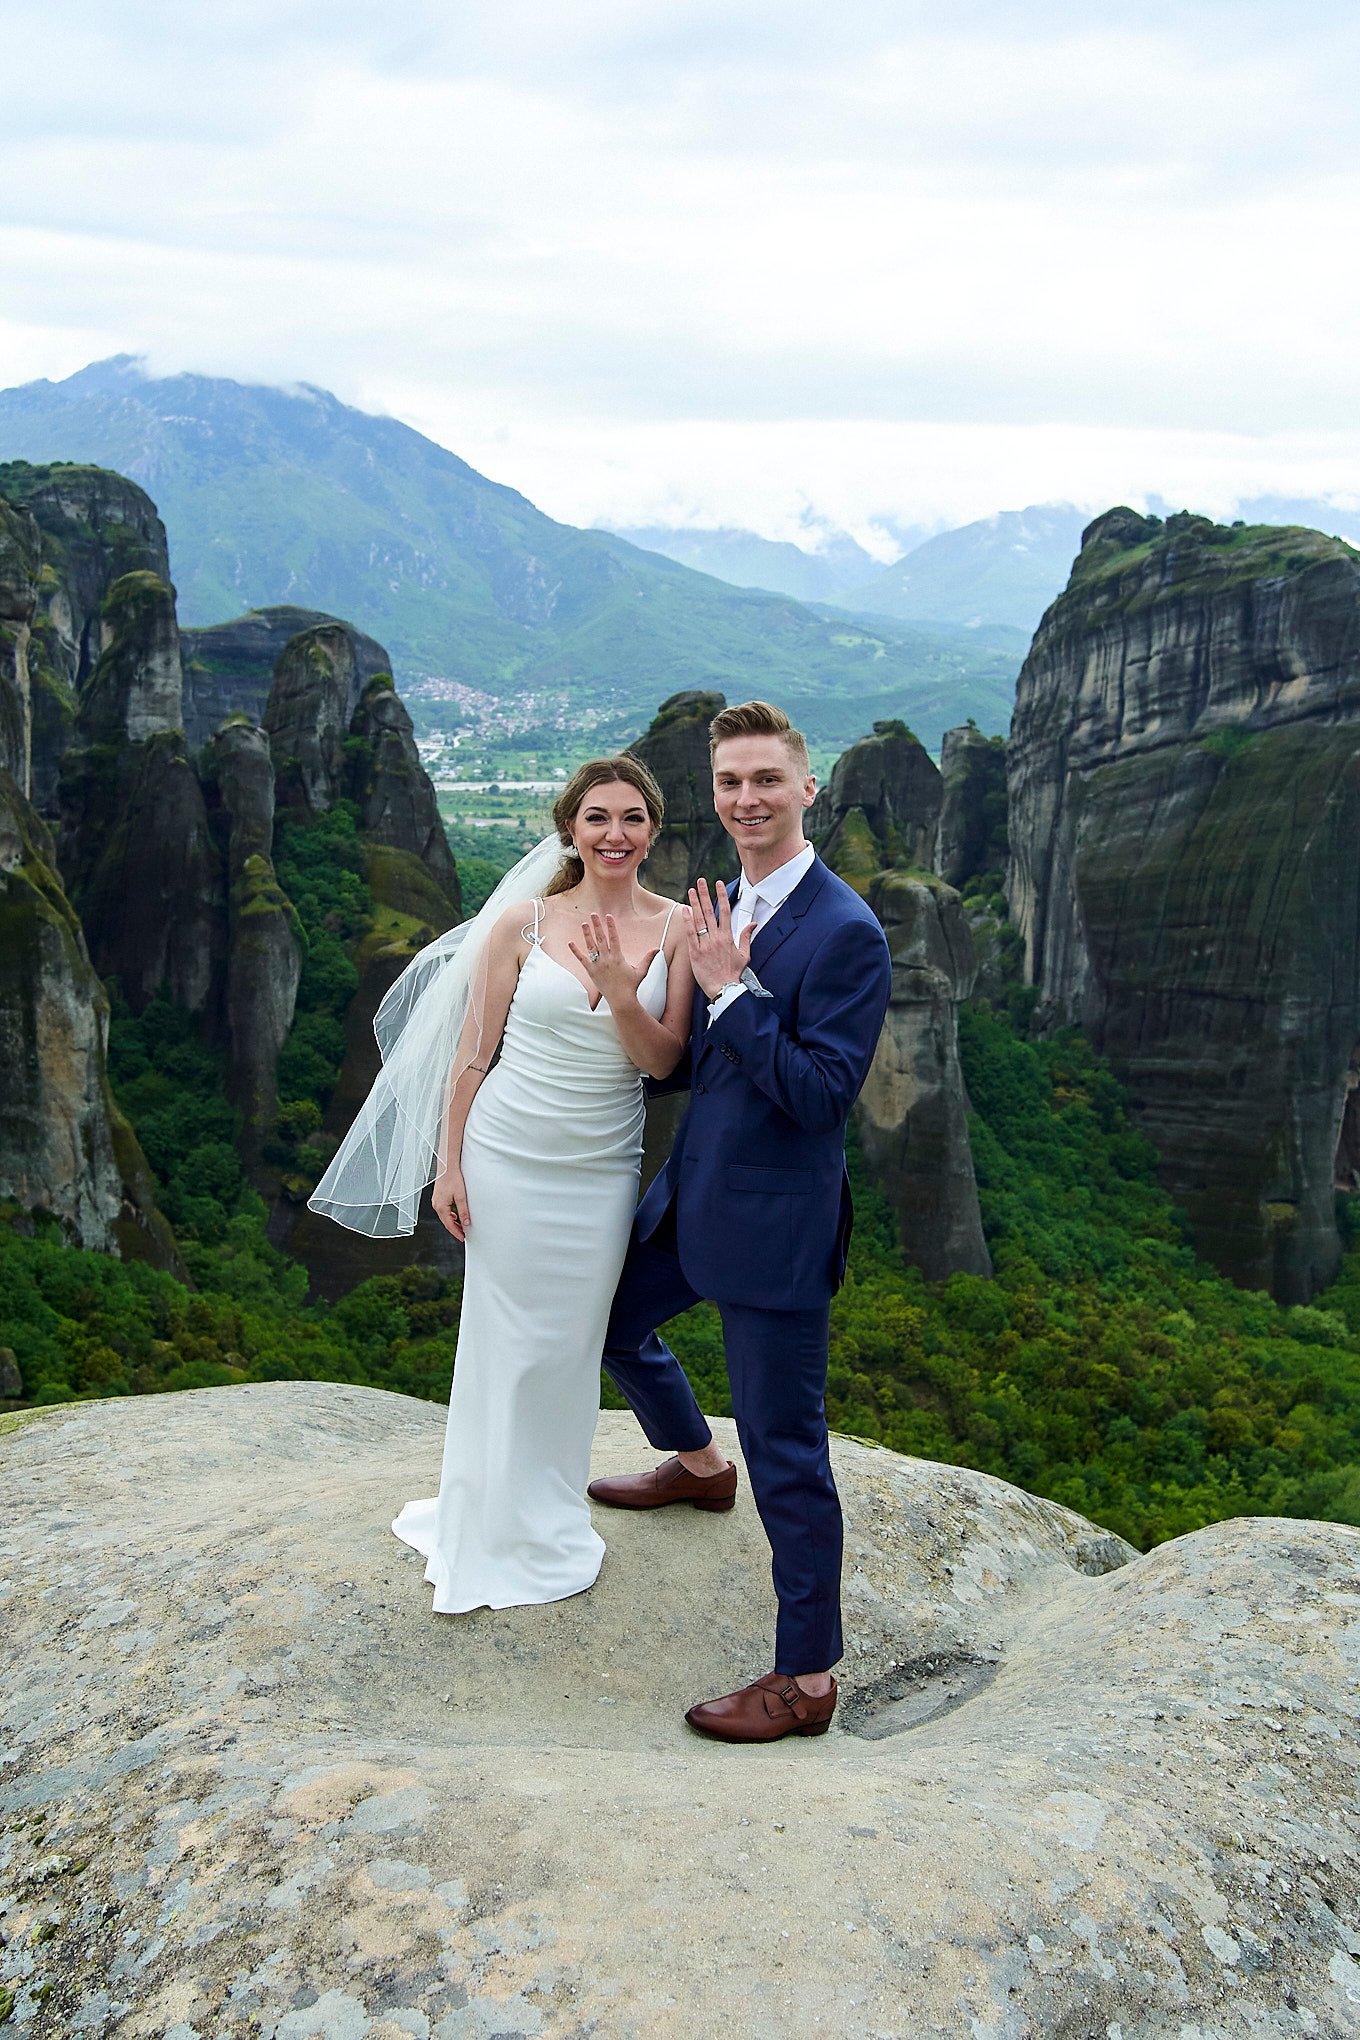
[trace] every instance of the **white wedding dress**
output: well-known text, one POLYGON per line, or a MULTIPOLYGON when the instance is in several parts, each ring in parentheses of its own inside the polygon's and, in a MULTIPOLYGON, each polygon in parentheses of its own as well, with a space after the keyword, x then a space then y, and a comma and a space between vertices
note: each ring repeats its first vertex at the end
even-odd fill
MULTIPOLYGON (((586 984, 541 947, 542 901, 535 900, 529 950, 508 1013, 499 1059, 479 1088, 465 1126, 461 1161, 470 1212, 462 1309, 438 1497, 407 1503, 392 1526, 397 1536, 424 1556, 436 1613, 550 1602, 588 1589, 598 1574, 605 1547, 593 1526, 585 1491, 599 1402, 599 1370, 609 1314, 636 1210, 644 1117, 641 1075, 626 1055, 604 1000, 593 1008, 586 984)), ((666 1004, 667 965, 660 949, 639 986, 639 1002, 658 1019, 666 1004)))

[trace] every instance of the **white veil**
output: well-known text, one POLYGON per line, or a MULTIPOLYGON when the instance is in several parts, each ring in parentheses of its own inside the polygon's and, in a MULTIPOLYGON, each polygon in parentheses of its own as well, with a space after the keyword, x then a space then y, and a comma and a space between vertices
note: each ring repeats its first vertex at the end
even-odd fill
POLYGON ((541 895, 571 851, 555 834, 540 843, 506 873, 476 916, 433 941, 412 960, 381 1001, 373 1025, 384 1063, 365 1102, 308 1201, 309 1208, 349 1228, 379 1238, 413 1233, 421 1195, 443 1168, 447 1110, 452 1090, 467 1067, 480 1059, 487 941, 496 922, 513 902, 541 895))

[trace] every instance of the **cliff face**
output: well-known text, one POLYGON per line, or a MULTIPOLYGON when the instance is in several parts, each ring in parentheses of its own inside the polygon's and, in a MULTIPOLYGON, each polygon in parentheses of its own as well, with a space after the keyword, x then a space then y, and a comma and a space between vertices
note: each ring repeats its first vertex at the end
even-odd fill
POLYGON ((174 1243, 155 1206, 150 1174, 137 1142, 112 1102, 105 1073, 107 1006, 77 919, 63 892, 48 831, 9 773, 0 769, 0 1067, 0 1199, 57 1215, 78 1244, 175 1266, 174 1243))
POLYGON ((243 1157, 249 1169, 258 1167, 262 1140, 277 1108, 277 1062, 293 1021, 302 959, 301 939, 295 914, 279 885, 273 868, 274 778, 268 743, 262 730, 241 719, 222 726, 209 747, 210 786, 215 796, 219 834, 225 833, 228 928, 225 993, 225 1013, 233 1103, 241 1113, 243 1157))
POLYGON ((974 988, 973 940, 958 894, 944 884, 892 870, 875 877, 868 898, 888 937, 894 967, 889 1008, 867 1082, 855 1109, 864 1159, 897 1210, 905 1253, 932 1280, 958 1272, 989 1275, 992 1267, 983 1236, 967 1126, 968 1101, 958 1055, 957 1008, 974 988))
POLYGON ((876 873, 892 865, 931 869, 941 800, 941 774, 923 747, 901 721, 876 721, 871 736, 852 746, 835 764, 828 787, 820 793, 809 814, 807 831, 831 869, 864 894, 876 873))
POLYGON ((952 888, 961 889, 972 877, 1005 869, 1007 842, 1006 745, 985 736, 972 724, 946 731, 941 750, 941 798, 933 868, 952 888))
POLYGON ((983 1240, 967 1125, 967 1096, 958 1055, 956 1007, 974 988, 973 943, 957 892, 929 877, 939 830, 943 778, 926 751, 901 721, 882 721, 839 759, 808 817, 808 833, 831 868, 867 899, 885 928, 894 962, 889 1011, 855 1112, 864 1160, 898 1213, 904 1253, 933 1280, 957 1272, 990 1273, 990 1260, 983 1240))
POLYGON ((263 717, 274 763, 277 796, 281 804, 315 814, 327 812, 344 792, 344 742, 363 687, 355 633, 344 623, 328 623, 307 628, 289 640, 278 660, 263 717))
MULTIPOLYGON (((303 819, 324 814, 342 797, 358 808, 363 874, 373 902, 372 924, 353 954, 360 981, 344 1015, 345 1050, 338 1081, 323 1121, 323 1133, 336 1143, 346 1132, 381 1065, 372 1023, 380 1000, 418 950, 461 918, 460 881, 439 817, 434 789, 418 757, 408 716, 385 671, 368 680, 349 711, 361 661, 348 625, 311 626, 289 642, 280 656, 264 718, 280 801, 303 819)), ((424 1209, 413 1242, 368 1240, 306 1210, 299 1189, 288 1182, 271 1219, 271 1236, 306 1265, 316 1291, 339 1296, 369 1275, 391 1272, 415 1261, 450 1269, 460 1262, 461 1250, 424 1209)))
POLYGON ((191 745, 201 746, 229 716, 243 713, 254 723, 262 723, 278 662, 290 641, 305 631, 324 626, 343 628, 353 653, 357 680, 361 686, 376 674, 392 671, 392 661, 383 646, 357 629, 326 613, 290 605, 259 609, 217 626, 181 629, 184 728, 191 745))
POLYGON ((663 702, 648 730, 629 749, 653 771, 665 797, 665 823, 645 867, 645 883, 668 898, 682 900, 699 877, 732 879, 738 870, 735 848, 718 820, 713 806, 709 738, 709 722, 726 704, 722 694, 692 690, 673 695, 663 702))
POLYGON ((359 807, 360 826, 372 844, 412 855, 444 895, 455 919, 461 918, 461 896, 456 867, 441 820, 433 786, 419 758, 410 717, 386 671, 368 679, 350 722, 348 791, 359 807))
POLYGON ((25 795, 31 786, 32 713, 29 656, 32 620, 37 600, 41 537, 31 516, 0 498, 0 769, 8 772, 25 795))
POLYGON ((15 462, 0 465, 0 497, 33 519, 40 541, 40 560, 28 658, 32 724, 30 798, 49 818, 56 813, 61 759, 74 736, 75 705, 109 643, 104 608, 114 584, 127 575, 147 573, 168 585, 169 565, 165 531, 148 495, 125 477, 99 468, 69 464, 38 466, 15 462))
POLYGON ((221 860, 210 830, 200 778, 180 727, 179 654, 173 592, 159 576, 142 570, 115 581, 99 613, 103 650, 81 696, 61 780, 63 870, 100 976, 115 976, 133 1012, 139 1012, 163 984, 177 1004, 213 1020, 226 939, 221 860))
POLYGON ((1011 908, 1025 938, 1028 977, 1041 989, 1040 1020, 1079 1022, 1127 1084, 1131 1111, 1161 1152, 1166 1183, 1190 1214, 1199 1248, 1232 1278, 1288 1301, 1306 1300, 1340 1263, 1332 1186, 1338 1158, 1360 1145, 1343 1124, 1360 1014, 1360 557, 1340 541, 1298 529, 1216 527, 1204 518, 1145 519, 1121 508, 1090 526, 1068 588, 1046 615, 1020 677, 1009 754, 1011 908))
MULTIPOLYGON (((327 1018, 343 1021, 348 1048, 326 1127, 341 1134, 378 1066, 370 1023, 380 997, 417 949, 460 917, 457 872, 383 647, 342 621, 286 608, 193 634, 193 749, 186 731, 183 655, 163 530, 150 499, 121 476, 80 467, 0 467, 0 771, 10 770, 0 821, 4 842, 4 930, 0 932, 0 1043, 16 1071, 0 1136, 0 1195, 57 1212, 85 1245, 174 1257, 143 1157, 111 1101, 103 1068, 106 1010, 100 978, 113 980, 135 1014, 159 991, 197 1017, 203 1036, 227 1046, 230 1099, 241 1114, 241 1157, 264 1190, 276 1190, 278 1064, 294 1023, 304 947, 300 920, 279 884, 273 861, 276 794, 298 819, 322 817, 342 798, 356 805, 364 919, 346 934, 360 978, 356 997, 327 1018), (60 879, 50 837, 23 798, 24 783, 60 817, 60 879), (265 730, 239 711, 263 713, 265 730)), ((350 1236, 329 1225, 314 1244, 332 1294, 373 1271, 350 1236)), ((416 1245, 418 1259, 456 1260, 456 1250, 439 1231, 416 1245)), ((375 1266, 401 1267, 412 1251, 400 1242, 375 1266)))

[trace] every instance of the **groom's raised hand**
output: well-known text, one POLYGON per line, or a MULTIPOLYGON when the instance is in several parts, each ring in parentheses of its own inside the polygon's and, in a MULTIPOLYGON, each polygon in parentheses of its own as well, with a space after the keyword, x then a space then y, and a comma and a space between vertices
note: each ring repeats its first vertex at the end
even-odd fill
POLYGON ((727 985, 737 982, 749 962, 749 954, 754 928, 750 923, 734 941, 731 926, 731 907, 726 887, 719 885, 715 897, 710 893, 706 880, 700 877, 697 888, 689 888, 687 907, 683 910, 690 963, 695 981, 710 1000, 727 985))

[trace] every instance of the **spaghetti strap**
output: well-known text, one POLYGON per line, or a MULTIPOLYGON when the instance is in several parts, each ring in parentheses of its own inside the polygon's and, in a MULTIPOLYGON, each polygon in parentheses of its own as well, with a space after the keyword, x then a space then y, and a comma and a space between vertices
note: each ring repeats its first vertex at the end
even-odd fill
POLYGON ((671 921, 678 907, 679 902, 672 904, 663 927, 659 946, 664 948, 664 945, 671 921))
POLYGON ((542 898, 534 897, 533 902, 534 918, 532 928, 526 925, 521 930, 521 937, 536 947, 541 947, 542 941, 540 930, 540 923, 544 910, 542 898))

